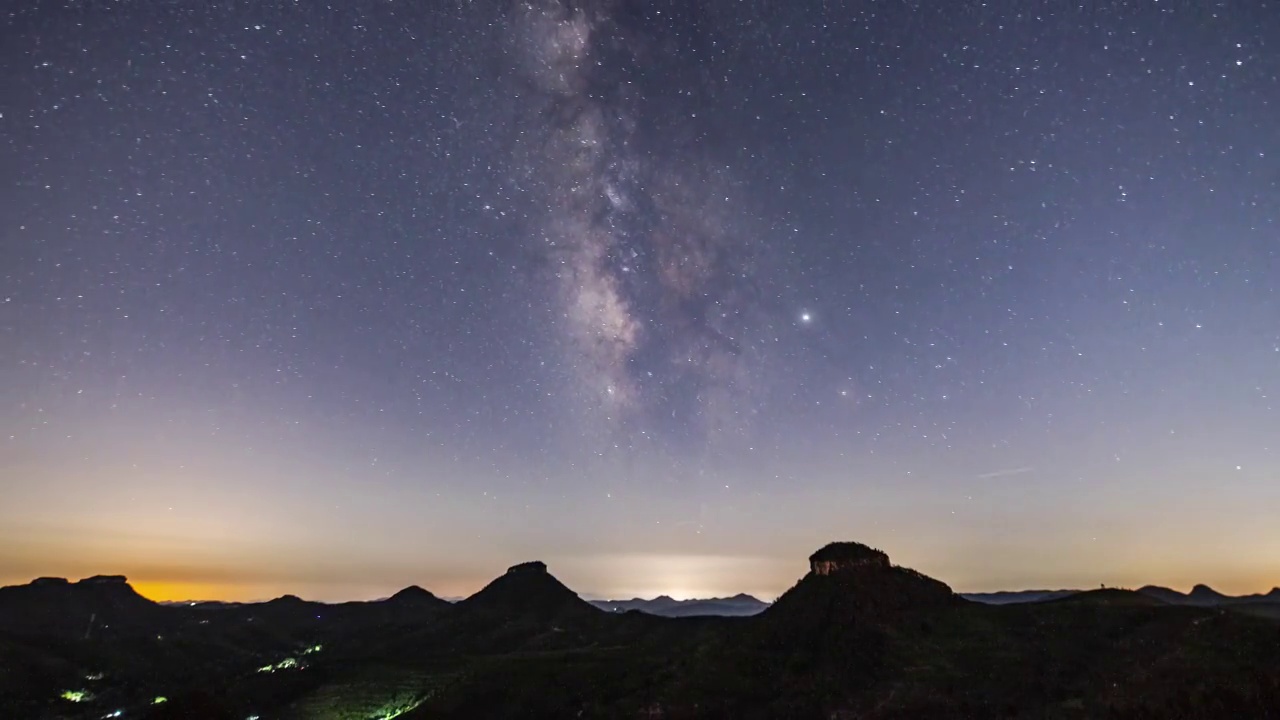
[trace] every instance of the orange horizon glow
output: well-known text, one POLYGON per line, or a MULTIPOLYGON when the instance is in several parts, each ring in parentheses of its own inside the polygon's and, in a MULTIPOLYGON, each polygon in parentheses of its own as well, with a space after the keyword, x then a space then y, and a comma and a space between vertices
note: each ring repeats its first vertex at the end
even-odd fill
MULTIPOLYGON (((433 586, 430 582, 413 581, 361 584, 310 582, 299 583, 259 581, 209 581, 155 578, 147 576, 135 578, 127 576, 130 586, 143 597, 155 602, 209 601, 248 603, 265 601, 287 595, 325 603, 373 600, 388 597, 404 587, 418 585, 440 597, 457 598, 470 596, 494 578, 488 577, 452 582, 433 586)), ((1135 590, 1146 585, 1160 586, 1186 593, 1200 582, 1230 596, 1265 594, 1277 586, 1276 581, 1259 578, 1241 578, 1236 581, 1188 581, 1184 576, 1131 583, 1108 581, 1085 585, 1078 583, 1034 583, 1025 587, 1009 586, 1002 587, 984 586, 980 589, 952 586, 957 593, 979 593, 1027 590, 1091 590, 1104 583, 1107 587, 1135 590)), ((646 583, 647 587, 634 586, 603 593, 579 592, 586 599, 624 600, 636 597, 649 599, 663 595, 679 600, 729 596, 746 593, 770 602, 801 578, 797 575, 768 582, 753 577, 754 590, 743 586, 722 588, 674 586, 664 590, 660 583, 646 583)), ((0 577, 0 586, 25 585, 35 578, 0 577)), ((571 589, 578 591, 573 582, 564 580, 571 589)), ((70 577, 74 583, 82 577, 70 577)))
POLYGON ((144 597, 155 602, 169 602, 215 600, 227 602, 242 602, 260 599, 244 596, 239 585, 187 582, 176 582, 141 580, 137 582, 130 580, 130 584, 134 590, 144 597))
MULTIPOLYGON (((40 507, 60 509, 44 518, 0 514, 0 585, 22 585, 41 575, 76 580, 98 574, 124 575, 142 596, 161 602, 201 601, 254 602, 290 595, 323 602, 379 599, 415 584, 441 597, 469 597, 516 562, 542 559, 557 578, 586 598, 616 600, 663 595, 681 599, 731 596, 743 592, 768 601, 786 591, 806 573, 808 554, 832 539, 858 540, 886 550, 893 562, 941 580, 959 592, 1077 589, 1158 585, 1186 592, 1200 582, 1232 596, 1266 593, 1280 583, 1280 538, 1265 519, 1239 521, 1228 527, 1207 523, 1199 513, 1205 504, 1148 510, 1161 519, 1154 530, 1112 504, 1097 503, 1092 527, 1070 518, 1034 523, 1020 515, 991 513, 989 527, 1001 528, 999 535, 941 529, 952 511, 924 494, 893 500, 872 490, 851 488, 841 496, 801 490, 737 506, 733 512, 752 529, 745 537, 722 531, 702 535, 670 523, 652 526, 625 513, 606 522, 594 519, 550 527, 509 523, 500 530, 477 533, 467 513, 475 499, 394 496, 395 510, 382 512, 350 504, 312 516, 278 498, 249 496, 255 501, 205 497, 160 513, 147 512, 142 501, 130 506, 113 493, 65 510, 50 501, 40 507), (790 522, 805 517, 802 529, 790 522)), ((504 498, 513 517, 522 517, 530 497, 504 498)), ((636 493, 626 507, 645 507, 653 499, 636 493)))

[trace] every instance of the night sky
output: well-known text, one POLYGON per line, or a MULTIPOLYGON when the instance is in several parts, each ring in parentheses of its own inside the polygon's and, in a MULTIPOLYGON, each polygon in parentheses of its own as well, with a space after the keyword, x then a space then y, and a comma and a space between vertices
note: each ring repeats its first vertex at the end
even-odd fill
POLYGON ((1280 5, 1256 0, 1133 3, 687 0, 358 1, 327 8, 309 2, 93 2, 13 4, 0 23, 0 585, 47 575, 122 573, 153 598, 377 598, 414 582, 444 596, 466 595, 515 562, 538 559, 584 596, 779 594, 805 572, 807 554, 831 539, 862 540, 960 590, 1206 583, 1237 594, 1280 585, 1280 5))

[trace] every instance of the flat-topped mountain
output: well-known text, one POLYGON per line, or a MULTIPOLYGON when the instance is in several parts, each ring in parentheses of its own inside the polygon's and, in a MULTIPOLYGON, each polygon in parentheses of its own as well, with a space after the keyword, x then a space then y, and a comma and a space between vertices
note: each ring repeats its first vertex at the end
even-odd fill
POLYGON ((893 565, 885 552, 855 542, 840 542, 827 545, 810 556, 810 572, 776 601, 765 614, 769 616, 788 614, 807 615, 840 613, 870 617, 897 611, 949 606, 963 601, 945 584, 913 570, 893 565))
POLYGON ((40 577, 30 584, 0 588, 0 631, 23 635, 90 638, 105 633, 115 634, 151 631, 165 623, 164 608, 138 594, 122 575, 99 575, 72 582, 63 578, 40 577))
POLYGON ((888 570, 891 566, 888 555, 884 552, 856 542, 833 542, 813 553, 809 559, 811 573, 817 575, 828 575, 845 570, 860 568, 888 570))

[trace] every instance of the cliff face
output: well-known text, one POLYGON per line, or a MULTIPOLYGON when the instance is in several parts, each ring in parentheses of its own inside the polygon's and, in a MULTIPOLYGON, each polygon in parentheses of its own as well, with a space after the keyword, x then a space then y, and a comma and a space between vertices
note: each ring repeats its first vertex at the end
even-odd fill
POLYGON ((505 574, 547 574, 547 565, 540 561, 532 561, 522 563, 509 567, 505 574))
POLYGON ((810 573, 775 602, 764 614, 800 634, 834 632, 843 627, 877 625, 903 613, 949 605, 962 601, 943 583, 912 570, 892 565, 886 553, 859 543, 841 542, 828 545, 810 556, 810 573))
POLYGON ((810 572, 819 575, 827 575, 849 569, 862 568, 870 568, 889 569, 891 566, 888 555, 884 552, 856 542, 836 542, 827 545, 810 556, 810 572))
POLYGON ((826 560, 810 561, 810 571, 818 575, 828 575, 845 570, 857 568, 873 567, 888 568, 889 564, 887 557, 882 561, 874 559, 867 559, 834 560, 826 560))

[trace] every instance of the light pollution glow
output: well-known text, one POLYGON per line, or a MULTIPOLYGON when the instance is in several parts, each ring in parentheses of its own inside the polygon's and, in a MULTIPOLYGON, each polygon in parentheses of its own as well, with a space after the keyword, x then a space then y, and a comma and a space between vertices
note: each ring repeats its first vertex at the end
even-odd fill
MULTIPOLYGON (((483 536, 470 528, 469 519, 491 514, 516 518, 535 506, 553 518, 556 511, 532 493, 496 497, 430 494, 388 486, 395 502, 360 505, 353 484, 341 505, 299 504, 266 482, 243 481, 215 492, 198 483, 157 502, 117 502, 118 493, 87 488, 79 500, 61 505, 29 496, 46 513, 0 511, 0 584, 19 584, 43 574, 76 578, 97 574, 125 574, 140 593, 155 600, 219 599, 233 601, 262 600, 288 593, 323 601, 383 598, 412 583, 445 597, 467 596, 515 562, 541 558, 563 582, 587 597, 605 599, 668 595, 678 598, 722 596, 745 592, 770 600, 805 573, 807 554, 831 539, 856 539, 887 549, 894 561, 938 577, 960 591, 1157 584, 1186 589, 1200 581, 1232 594, 1266 591, 1280 575, 1280 539, 1230 494, 1148 500, 1141 514, 1123 492, 1098 488, 1092 498, 1057 504, 1055 515, 1018 486, 1020 474, 989 473, 981 481, 988 491, 1021 498, 1022 514, 965 498, 956 503, 926 491, 888 493, 871 486, 832 491, 801 487, 769 497, 749 494, 717 507, 710 498, 692 511, 662 497, 617 487, 618 509, 553 529, 549 521, 517 523, 483 536), (1205 542, 1205 506, 1239 515, 1240 521, 1205 542), (353 533, 334 539, 333 526, 349 528, 353 533), (966 532, 957 535, 956 507, 966 532)), ((50 473, 44 492, 55 493, 65 480, 50 473)), ((318 472, 304 463, 293 469, 301 474, 318 472)), ((574 504, 573 492, 565 492, 563 504, 574 504)))

